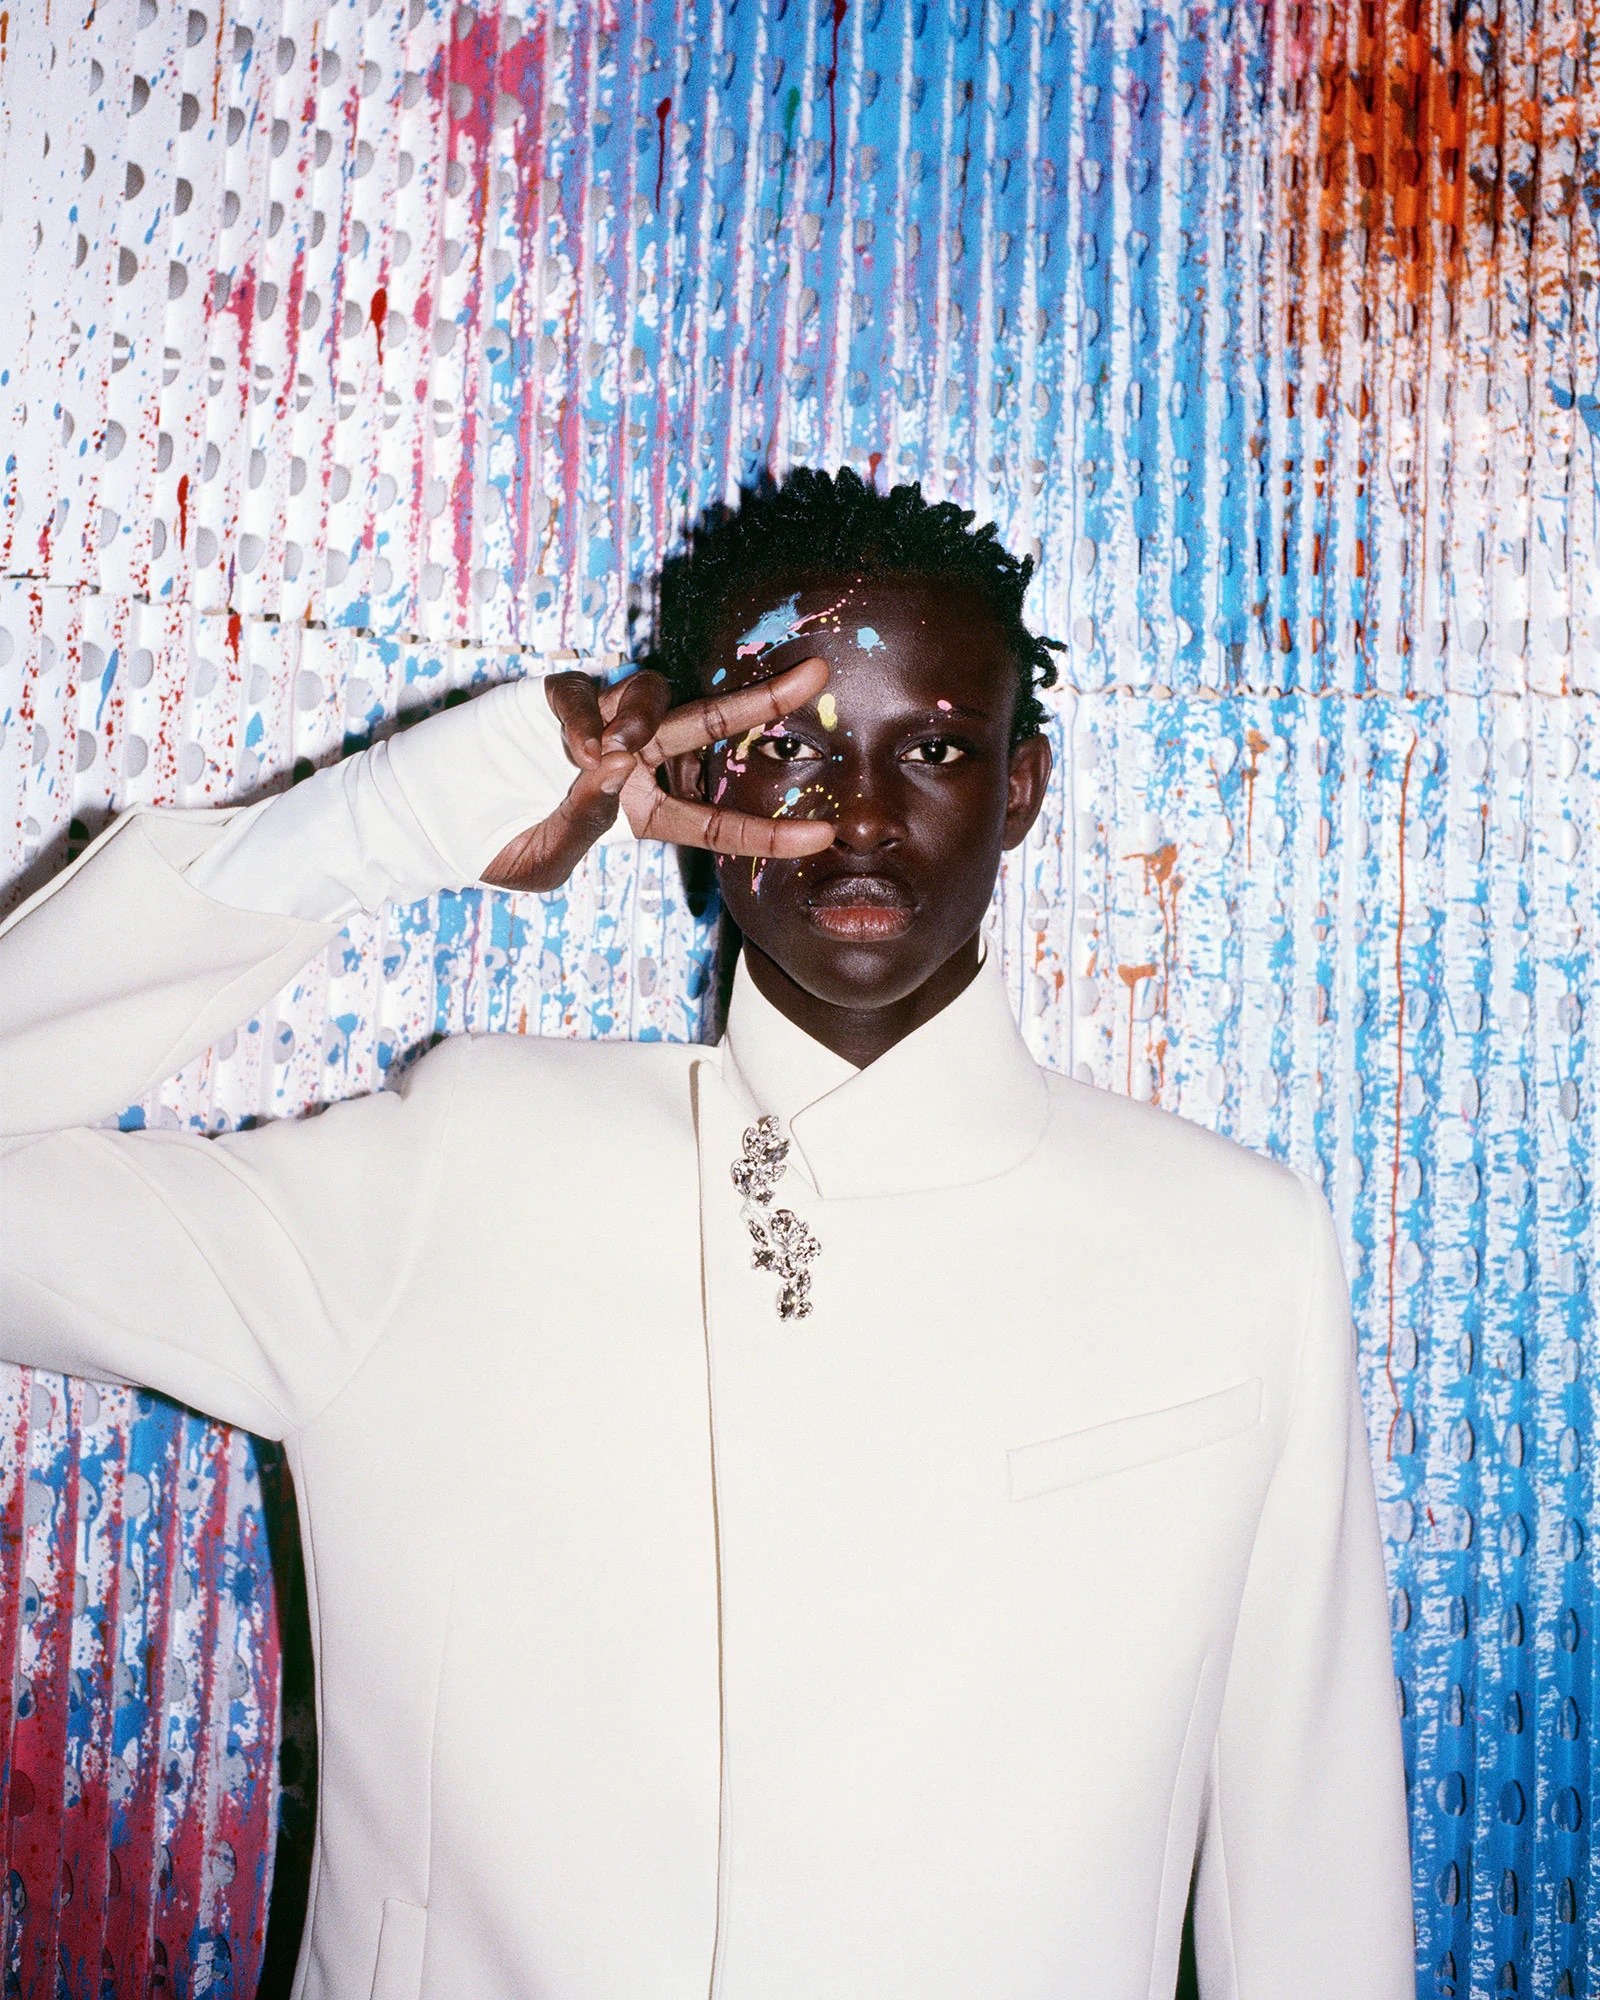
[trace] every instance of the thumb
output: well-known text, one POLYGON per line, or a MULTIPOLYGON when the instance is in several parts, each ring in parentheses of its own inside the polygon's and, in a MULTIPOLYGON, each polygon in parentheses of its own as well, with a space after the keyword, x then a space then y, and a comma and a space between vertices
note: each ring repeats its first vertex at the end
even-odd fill
POLYGON ((618 815, 620 792, 635 761, 630 754, 613 752, 604 757, 599 768, 581 770, 558 805, 543 821, 510 840, 484 869, 481 879, 494 886, 519 891, 544 892, 564 884, 584 855, 612 826, 618 815))

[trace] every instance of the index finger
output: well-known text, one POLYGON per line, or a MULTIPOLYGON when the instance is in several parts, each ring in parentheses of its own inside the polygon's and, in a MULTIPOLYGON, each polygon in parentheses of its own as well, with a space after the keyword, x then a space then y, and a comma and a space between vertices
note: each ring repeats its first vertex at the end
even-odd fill
POLYGON ((719 853, 768 858, 797 858, 822 851, 834 842, 833 824, 814 820, 778 820, 718 808, 707 803, 676 798, 660 790, 646 769, 637 766, 624 787, 622 801, 637 838, 711 849, 719 853))
POLYGON ((825 660, 814 657, 756 684, 726 695, 712 695, 680 706, 665 717, 651 740, 639 754, 645 763, 653 765, 672 755, 700 748, 762 728, 817 697, 827 685, 831 672, 825 660))

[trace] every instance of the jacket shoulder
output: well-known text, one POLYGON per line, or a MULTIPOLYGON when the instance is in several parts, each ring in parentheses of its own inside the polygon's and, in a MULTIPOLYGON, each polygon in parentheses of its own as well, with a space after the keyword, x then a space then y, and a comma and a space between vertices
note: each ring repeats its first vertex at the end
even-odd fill
POLYGON ((1173 1112, 1045 1070, 1051 1113, 1045 1142, 1063 1171, 1089 1169, 1112 1203, 1136 1210, 1165 1234, 1176 1232, 1193 1238, 1211 1234, 1240 1256, 1258 1254, 1262 1244, 1294 1245, 1302 1255, 1321 1202, 1304 1176, 1287 1166, 1173 1112))
POLYGON ((414 1062, 401 1087, 407 1092, 449 1090, 468 1111, 486 1111, 499 1102, 515 1108, 518 1115, 527 1115, 543 1106, 553 1111, 569 1102, 592 1106, 598 1097, 625 1097, 642 1112, 651 1104, 683 1103, 689 1068, 708 1051, 700 1044, 583 1039, 504 1032, 473 1032, 446 1037, 414 1062))

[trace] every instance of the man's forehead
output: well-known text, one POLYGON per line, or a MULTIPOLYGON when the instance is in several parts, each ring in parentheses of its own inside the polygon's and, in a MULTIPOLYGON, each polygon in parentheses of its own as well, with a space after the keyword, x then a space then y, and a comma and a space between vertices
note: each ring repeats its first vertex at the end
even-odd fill
POLYGON ((714 635, 714 684, 757 677, 814 650, 841 666, 885 663, 892 656, 899 665, 943 664, 955 649, 969 660, 974 648, 990 655, 996 667, 1009 664, 1009 649, 991 606, 968 585, 936 578, 854 576, 848 573, 806 577, 782 577, 748 587, 731 599, 714 635))

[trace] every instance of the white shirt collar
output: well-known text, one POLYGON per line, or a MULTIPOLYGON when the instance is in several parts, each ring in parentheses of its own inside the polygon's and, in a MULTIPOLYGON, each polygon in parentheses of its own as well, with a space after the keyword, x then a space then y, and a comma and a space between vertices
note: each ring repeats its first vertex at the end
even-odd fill
POLYGON ((1047 1096, 1043 1077, 1019 1034, 994 953, 990 953, 972 981, 949 1005, 866 1068, 859 1070, 808 1036, 761 994, 740 958, 721 1052, 723 1080, 751 1116, 772 1111, 785 1121, 793 1146, 790 1161, 826 1199, 844 1199, 964 1184, 993 1177, 1020 1163, 1037 1144, 1047 1119, 1047 1096))

